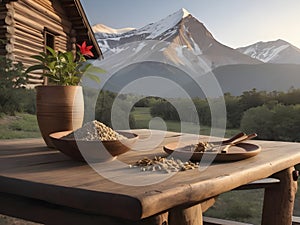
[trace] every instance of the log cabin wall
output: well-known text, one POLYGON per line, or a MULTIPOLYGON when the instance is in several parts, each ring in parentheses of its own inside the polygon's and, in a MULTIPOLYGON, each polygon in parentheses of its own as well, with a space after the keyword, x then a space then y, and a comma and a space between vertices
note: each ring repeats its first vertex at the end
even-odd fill
POLYGON ((6 56, 10 58, 12 58, 13 57, 9 54, 12 50, 12 47, 14 43, 14 36, 13 38, 14 32, 14 26, 13 21, 14 11, 12 7, 8 4, 2 3, 1 1, 0 8, 0 41, 1 39, 0 48, 0 55, 2 56, 6 56))
MULTIPOLYGON (((14 14, 15 40, 14 47, 12 52, 13 56, 16 61, 22 61, 25 66, 29 66, 35 61, 29 57, 32 55, 44 51, 46 45, 44 35, 46 30, 55 35, 55 42, 54 46, 56 50, 60 50, 64 51, 68 49, 68 39, 72 26, 62 9, 54 8, 59 4, 54 4, 55 1, 43 0, 20 0, 15 2, 10 3, 15 12, 14 14)), ((36 84, 40 84, 44 82, 40 74, 36 73, 37 74, 31 74, 31 78, 29 79, 29 83, 36 84)))
MULTIPOLYGON (((82 14, 80 1, 76 1, 66 0, 62 1, 56 0, 0 0, 0 38, 7 42, 1 46, 0 42, 0 55, 5 55, 15 61, 20 61, 27 67, 36 62, 34 59, 30 58, 30 56, 38 53, 44 51, 47 44, 45 38, 46 33, 54 37, 52 41, 54 41, 53 46, 56 50, 62 50, 60 51, 71 50, 76 51, 76 46, 75 44, 77 35, 81 35, 77 38, 81 41, 83 35, 84 40, 89 38, 91 43, 91 32, 89 32, 90 28, 84 13, 82 14), (79 26, 80 30, 76 33, 76 28, 79 26), (72 16, 76 14, 76 18, 72 16)), ((28 83, 32 85, 43 84, 44 81, 39 73, 32 73, 28 83)), ((101 57, 101 51, 98 47, 98 52, 97 57, 101 57)), ((92 42, 95 43, 94 36, 92 42)))

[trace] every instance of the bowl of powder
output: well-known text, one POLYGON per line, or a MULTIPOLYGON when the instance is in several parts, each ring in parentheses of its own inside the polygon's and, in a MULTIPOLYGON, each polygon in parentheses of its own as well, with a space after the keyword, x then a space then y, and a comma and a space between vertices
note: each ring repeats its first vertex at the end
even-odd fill
POLYGON ((120 131, 116 131, 102 123, 96 120, 86 123, 80 128, 74 131, 66 131, 56 132, 49 135, 56 149, 60 151, 73 159, 79 161, 92 162, 90 163, 110 161, 114 159, 118 156, 130 150, 132 146, 138 139, 138 135, 131 132, 120 131))

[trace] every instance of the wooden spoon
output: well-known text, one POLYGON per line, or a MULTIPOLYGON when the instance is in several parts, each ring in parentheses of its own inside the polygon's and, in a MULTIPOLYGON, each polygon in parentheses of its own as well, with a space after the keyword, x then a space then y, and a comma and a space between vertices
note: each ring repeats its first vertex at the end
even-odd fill
POLYGON ((223 141, 222 143, 225 144, 229 144, 235 140, 244 136, 245 136, 247 135, 243 132, 241 132, 235 135, 229 139, 223 141))
POLYGON ((257 136, 257 134, 256 133, 252 133, 254 134, 245 135, 235 139, 231 142, 227 144, 226 145, 222 150, 221 153, 227 153, 229 148, 232 146, 233 146, 246 140, 249 140, 257 136))

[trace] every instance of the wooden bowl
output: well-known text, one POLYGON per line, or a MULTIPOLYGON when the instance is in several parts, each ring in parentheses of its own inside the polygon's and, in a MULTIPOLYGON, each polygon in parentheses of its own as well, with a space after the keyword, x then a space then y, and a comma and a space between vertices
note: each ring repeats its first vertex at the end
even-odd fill
POLYGON ((112 160, 116 158, 116 156, 120 155, 130 150, 132 145, 137 141, 138 135, 133 133, 127 132, 117 132, 120 134, 128 138, 127 139, 110 141, 93 141, 77 140, 73 137, 64 137, 74 131, 64 131, 60 132, 51 133, 49 136, 53 143, 56 149, 75 160, 79 161, 92 162, 103 162, 112 160))

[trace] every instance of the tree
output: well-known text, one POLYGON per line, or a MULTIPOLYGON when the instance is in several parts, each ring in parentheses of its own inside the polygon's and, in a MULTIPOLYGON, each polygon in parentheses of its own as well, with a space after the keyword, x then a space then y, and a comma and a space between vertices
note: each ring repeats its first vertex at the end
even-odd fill
POLYGON ((256 133, 258 134, 258 138, 263 139, 265 139, 274 140, 273 123, 272 119, 274 115, 274 112, 266 106, 264 105, 265 106, 261 106, 253 108, 248 109, 244 114, 241 121, 241 130, 242 130, 247 133, 256 133))
MULTIPOLYGON (((112 127, 112 114, 111 116, 113 104, 117 96, 117 94, 109 91, 101 91, 98 97, 96 104, 95 115, 95 119, 107 125, 108 126, 112 127)), ((128 111, 126 102, 119 101, 117 105, 114 107, 119 107, 113 112, 119 115, 113 115, 119 118, 125 118, 125 116, 127 112, 128 111)), ((127 129, 126 124, 123 124, 124 120, 119 120, 121 121, 114 121, 118 127, 117 129, 127 129)), ((134 128, 135 126, 135 122, 134 118, 131 114, 129 117, 129 124, 130 128, 134 128)), ((124 94, 120 97, 124 100, 124 94)))
POLYGON ((23 95, 19 93, 25 91, 21 89, 26 83, 26 79, 25 68, 21 62, 16 63, 9 59, 3 56, 0 56, 0 112, 7 114, 14 115, 18 111, 22 111, 22 99, 23 95))
POLYGON ((254 87, 251 91, 247 91, 243 92, 243 93, 240 97, 239 104, 242 111, 246 111, 248 109, 255 107, 260 106, 264 104, 266 100, 266 92, 257 92, 255 88, 254 87))
POLYGON ((247 133, 254 132, 258 134, 258 138, 263 139, 269 140, 294 141, 300 141, 300 137, 299 133, 300 127, 300 105, 294 105, 272 104, 265 104, 265 105, 249 109, 244 114, 241 121, 241 129, 247 133))
POLYGON ((240 97, 233 96, 229 93, 225 93, 224 95, 225 105, 226 103, 227 121, 227 127, 230 128, 239 128, 240 126, 240 122, 243 114, 243 110, 239 107, 240 97))

